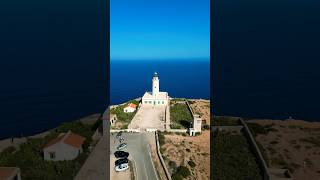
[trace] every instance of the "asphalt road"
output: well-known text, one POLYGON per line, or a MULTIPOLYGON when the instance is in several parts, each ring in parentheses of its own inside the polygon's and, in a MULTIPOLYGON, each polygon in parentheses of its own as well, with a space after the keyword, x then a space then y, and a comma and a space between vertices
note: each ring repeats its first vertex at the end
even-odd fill
MULTIPOLYGON (((124 142, 127 143, 127 147, 122 151, 126 151, 130 153, 129 158, 130 159, 134 162, 136 175, 136 179, 139 180, 158 180, 155 168, 151 157, 150 148, 148 142, 148 136, 154 136, 154 134, 145 132, 146 133, 123 133, 122 136, 125 139, 124 142)), ((118 139, 114 138, 116 137, 116 133, 114 133, 114 134, 110 136, 110 147, 111 153, 110 157, 115 155, 113 154, 116 150, 117 146, 120 144, 118 139)), ((114 162, 112 161, 110 166, 114 166, 114 162)))

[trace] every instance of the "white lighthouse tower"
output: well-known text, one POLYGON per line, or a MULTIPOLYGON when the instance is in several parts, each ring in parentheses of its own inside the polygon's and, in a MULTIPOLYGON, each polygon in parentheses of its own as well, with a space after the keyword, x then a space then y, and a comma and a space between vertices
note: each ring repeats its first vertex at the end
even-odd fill
POLYGON ((160 92, 159 82, 159 78, 157 73, 156 72, 153 74, 152 83, 152 91, 150 92, 145 92, 145 93, 142 98, 142 100, 141 102, 143 106, 167 106, 169 101, 169 97, 167 92, 160 92))
POLYGON ((159 92, 159 80, 157 72, 155 72, 153 76, 152 83, 152 95, 154 96, 158 96, 159 92))

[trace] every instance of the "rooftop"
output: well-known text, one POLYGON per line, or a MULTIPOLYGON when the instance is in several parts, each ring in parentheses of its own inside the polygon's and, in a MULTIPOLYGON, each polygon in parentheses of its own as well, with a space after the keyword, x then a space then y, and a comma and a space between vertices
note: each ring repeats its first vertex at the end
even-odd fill
POLYGON ((20 168, 14 167, 0 167, 0 178, 1 180, 4 179, 8 179, 13 177, 18 173, 19 169, 20 168))
POLYGON ((145 93, 142 98, 143 99, 155 99, 153 98, 160 99, 167 99, 168 97, 168 93, 166 92, 159 92, 157 96, 153 96, 152 93, 153 92, 145 92, 145 93))
POLYGON ((72 146, 76 148, 80 148, 84 142, 85 140, 85 138, 77 134, 73 133, 70 130, 66 133, 62 133, 56 138, 48 142, 43 148, 44 149, 58 143, 64 143, 72 146))

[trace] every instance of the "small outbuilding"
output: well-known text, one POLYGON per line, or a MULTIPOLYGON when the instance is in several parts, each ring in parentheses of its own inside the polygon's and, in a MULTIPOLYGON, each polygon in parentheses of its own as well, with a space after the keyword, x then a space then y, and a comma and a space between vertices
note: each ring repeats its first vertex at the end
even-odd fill
POLYGON ((17 167, 0 167, 0 180, 21 180, 20 169, 17 167))
POLYGON ((47 160, 55 161, 72 160, 74 159, 83 152, 83 150, 82 146, 85 140, 85 138, 77 134, 73 133, 70 131, 66 132, 68 133, 62 133, 56 138, 47 143, 43 148, 44 159, 47 160))
POLYGON ((137 105, 132 103, 130 103, 122 110, 126 113, 131 113, 135 111, 137 107, 137 105))

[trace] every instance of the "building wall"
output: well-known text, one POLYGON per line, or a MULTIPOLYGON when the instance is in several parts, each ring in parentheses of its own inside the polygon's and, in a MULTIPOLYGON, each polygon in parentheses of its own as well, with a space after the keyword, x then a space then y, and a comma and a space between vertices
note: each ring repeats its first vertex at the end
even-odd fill
POLYGON ((44 155, 44 159, 46 160, 59 161, 68 160, 72 160, 76 158, 79 154, 79 150, 81 154, 83 152, 82 148, 79 148, 79 149, 69 145, 62 143, 58 143, 53 145, 49 147, 48 147, 43 150, 44 155), (55 159, 51 159, 50 156, 50 152, 55 152, 55 159))
POLYGON ((125 112, 130 113, 135 111, 135 109, 130 107, 127 107, 122 110, 125 112))
POLYGON ((149 106, 158 105, 156 106, 161 105, 165 106, 168 105, 168 99, 144 99, 143 97, 142 101, 142 105, 151 105, 149 106))

